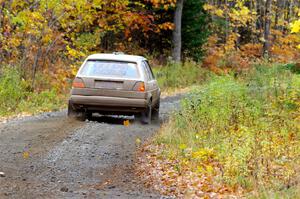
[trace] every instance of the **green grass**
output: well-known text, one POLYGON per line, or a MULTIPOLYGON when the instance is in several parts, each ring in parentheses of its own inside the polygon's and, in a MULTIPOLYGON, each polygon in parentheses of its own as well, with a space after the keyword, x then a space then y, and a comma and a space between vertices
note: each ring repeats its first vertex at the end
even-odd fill
POLYGON ((198 65, 192 62, 186 62, 185 64, 181 64, 169 63, 165 66, 164 66, 153 68, 155 76, 158 82, 160 87, 163 91, 173 89, 179 88, 183 88, 206 81, 208 80, 211 75, 209 71, 202 68, 198 65))
POLYGON ((60 94, 54 89, 46 89, 39 92, 35 92, 30 89, 30 84, 23 79, 18 69, 13 67, 5 67, 1 69, 0 78, 0 117, 4 117, 16 115, 21 113, 33 114, 48 111, 53 111, 59 109, 65 105, 65 96, 60 94))
POLYGON ((279 195, 284 192, 287 198, 295 192, 287 191, 289 187, 294 187, 299 180, 300 164, 300 92, 300 76, 283 66, 256 66, 253 70, 235 77, 231 75, 217 76, 213 77, 206 83, 194 89, 187 98, 182 101, 182 110, 174 113, 169 122, 155 140, 157 144, 165 145, 165 151, 161 155, 165 158, 178 158, 183 162, 190 161, 189 168, 195 172, 202 172, 211 167, 220 172, 216 179, 231 187, 241 187, 245 190, 261 192, 262 186, 265 193, 275 193, 279 195), (214 166, 217 161, 219 166, 214 166))

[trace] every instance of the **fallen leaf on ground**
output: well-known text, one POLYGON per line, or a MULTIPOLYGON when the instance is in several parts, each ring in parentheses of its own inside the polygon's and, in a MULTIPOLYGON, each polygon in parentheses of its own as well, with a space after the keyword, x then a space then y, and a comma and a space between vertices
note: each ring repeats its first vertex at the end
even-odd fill
POLYGON ((130 121, 129 120, 125 120, 123 123, 123 125, 127 127, 128 126, 130 125, 130 121))
POLYGON ((23 158, 26 159, 28 159, 30 155, 29 156, 29 152, 24 152, 23 154, 23 158))

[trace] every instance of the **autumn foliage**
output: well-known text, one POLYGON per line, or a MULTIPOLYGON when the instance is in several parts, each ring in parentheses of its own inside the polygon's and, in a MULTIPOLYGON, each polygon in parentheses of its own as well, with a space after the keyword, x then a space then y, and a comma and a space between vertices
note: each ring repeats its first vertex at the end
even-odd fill
POLYGON ((163 10, 171 9, 174 5, 174 1, 143 1, 113 0, 115 1, 97 0, 90 1, 82 0, 57 0, 25 1, 18 0, 8 1, 1 0, 0 5, 0 55, 1 67, 8 65, 19 67, 23 77, 26 81, 30 81, 32 89, 45 89, 37 79, 37 74, 49 75, 51 79, 55 79, 55 81, 50 81, 51 85, 59 90, 68 88, 66 78, 71 78, 76 72, 83 58, 89 54, 99 52, 125 51, 137 54, 146 52, 141 46, 150 47, 149 38, 160 37, 162 31, 172 30, 173 26, 169 20, 160 19, 161 15, 156 13, 154 9, 162 4, 164 5, 163 10))
POLYGON ((266 5, 261 1, 229 1, 216 3, 208 2, 203 8, 212 15, 210 19, 214 22, 210 25, 214 33, 209 37, 206 48, 207 55, 203 62, 203 66, 210 68, 215 71, 222 70, 230 68, 235 69, 239 71, 247 68, 254 62, 259 62, 265 59, 272 62, 291 63, 299 61, 300 57, 300 52, 297 48, 300 42, 299 36, 295 34, 299 29, 297 25, 297 20, 299 11, 299 2, 295 1, 278 1, 272 3, 270 9, 272 10, 271 14, 267 15, 266 10, 266 5), (267 58, 265 55, 265 47, 266 41, 269 45, 267 58), (268 21, 271 30, 267 31, 265 27, 268 21), (290 25, 289 21, 296 21, 290 25), (268 34, 268 40, 266 40, 266 34, 268 34), (289 7, 294 5, 294 8, 289 7))

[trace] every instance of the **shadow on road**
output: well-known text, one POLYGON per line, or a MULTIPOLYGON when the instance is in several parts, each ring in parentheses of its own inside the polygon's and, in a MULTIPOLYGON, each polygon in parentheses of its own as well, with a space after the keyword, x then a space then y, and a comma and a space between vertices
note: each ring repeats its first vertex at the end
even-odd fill
POLYGON ((133 116, 107 116, 97 115, 93 115, 89 120, 89 121, 101 123, 104 123, 118 125, 124 125, 124 122, 128 120, 131 123, 135 122, 135 120, 133 116))

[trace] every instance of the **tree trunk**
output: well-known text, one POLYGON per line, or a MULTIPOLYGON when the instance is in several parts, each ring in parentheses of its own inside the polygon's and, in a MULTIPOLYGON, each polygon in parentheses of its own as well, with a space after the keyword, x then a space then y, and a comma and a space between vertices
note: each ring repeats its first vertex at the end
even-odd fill
POLYGON ((31 87, 34 91, 35 84, 36 70, 37 72, 38 62, 40 57, 42 53, 42 50, 40 46, 39 48, 36 55, 35 54, 34 62, 32 68, 32 82, 31 87))
POLYGON ((181 32, 182 20, 182 16, 183 4, 184 0, 177 0, 176 4, 176 8, 174 18, 174 23, 175 27, 173 31, 173 42, 172 57, 175 62, 180 62, 181 60, 181 51, 182 43, 181 32))
POLYGON ((264 40, 263 53, 264 57, 268 58, 269 57, 270 41, 270 35, 271 19, 271 10, 272 0, 266 0, 265 13, 264 30, 264 40))
POLYGON ((225 10, 224 8, 225 14, 225 43, 227 43, 229 35, 229 27, 230 21, 228 13, 229 13, 228 10, 229 12, 230 5, 228 5, 228 0, 225 0, 225 10))
POLYGON ((258 15, 256 25, 256 29, 259 30, 257 36, 259 41, 263 36, 263 29, 264 19, 263 4, 262 0, 257 0, 256 8, 258 15))

